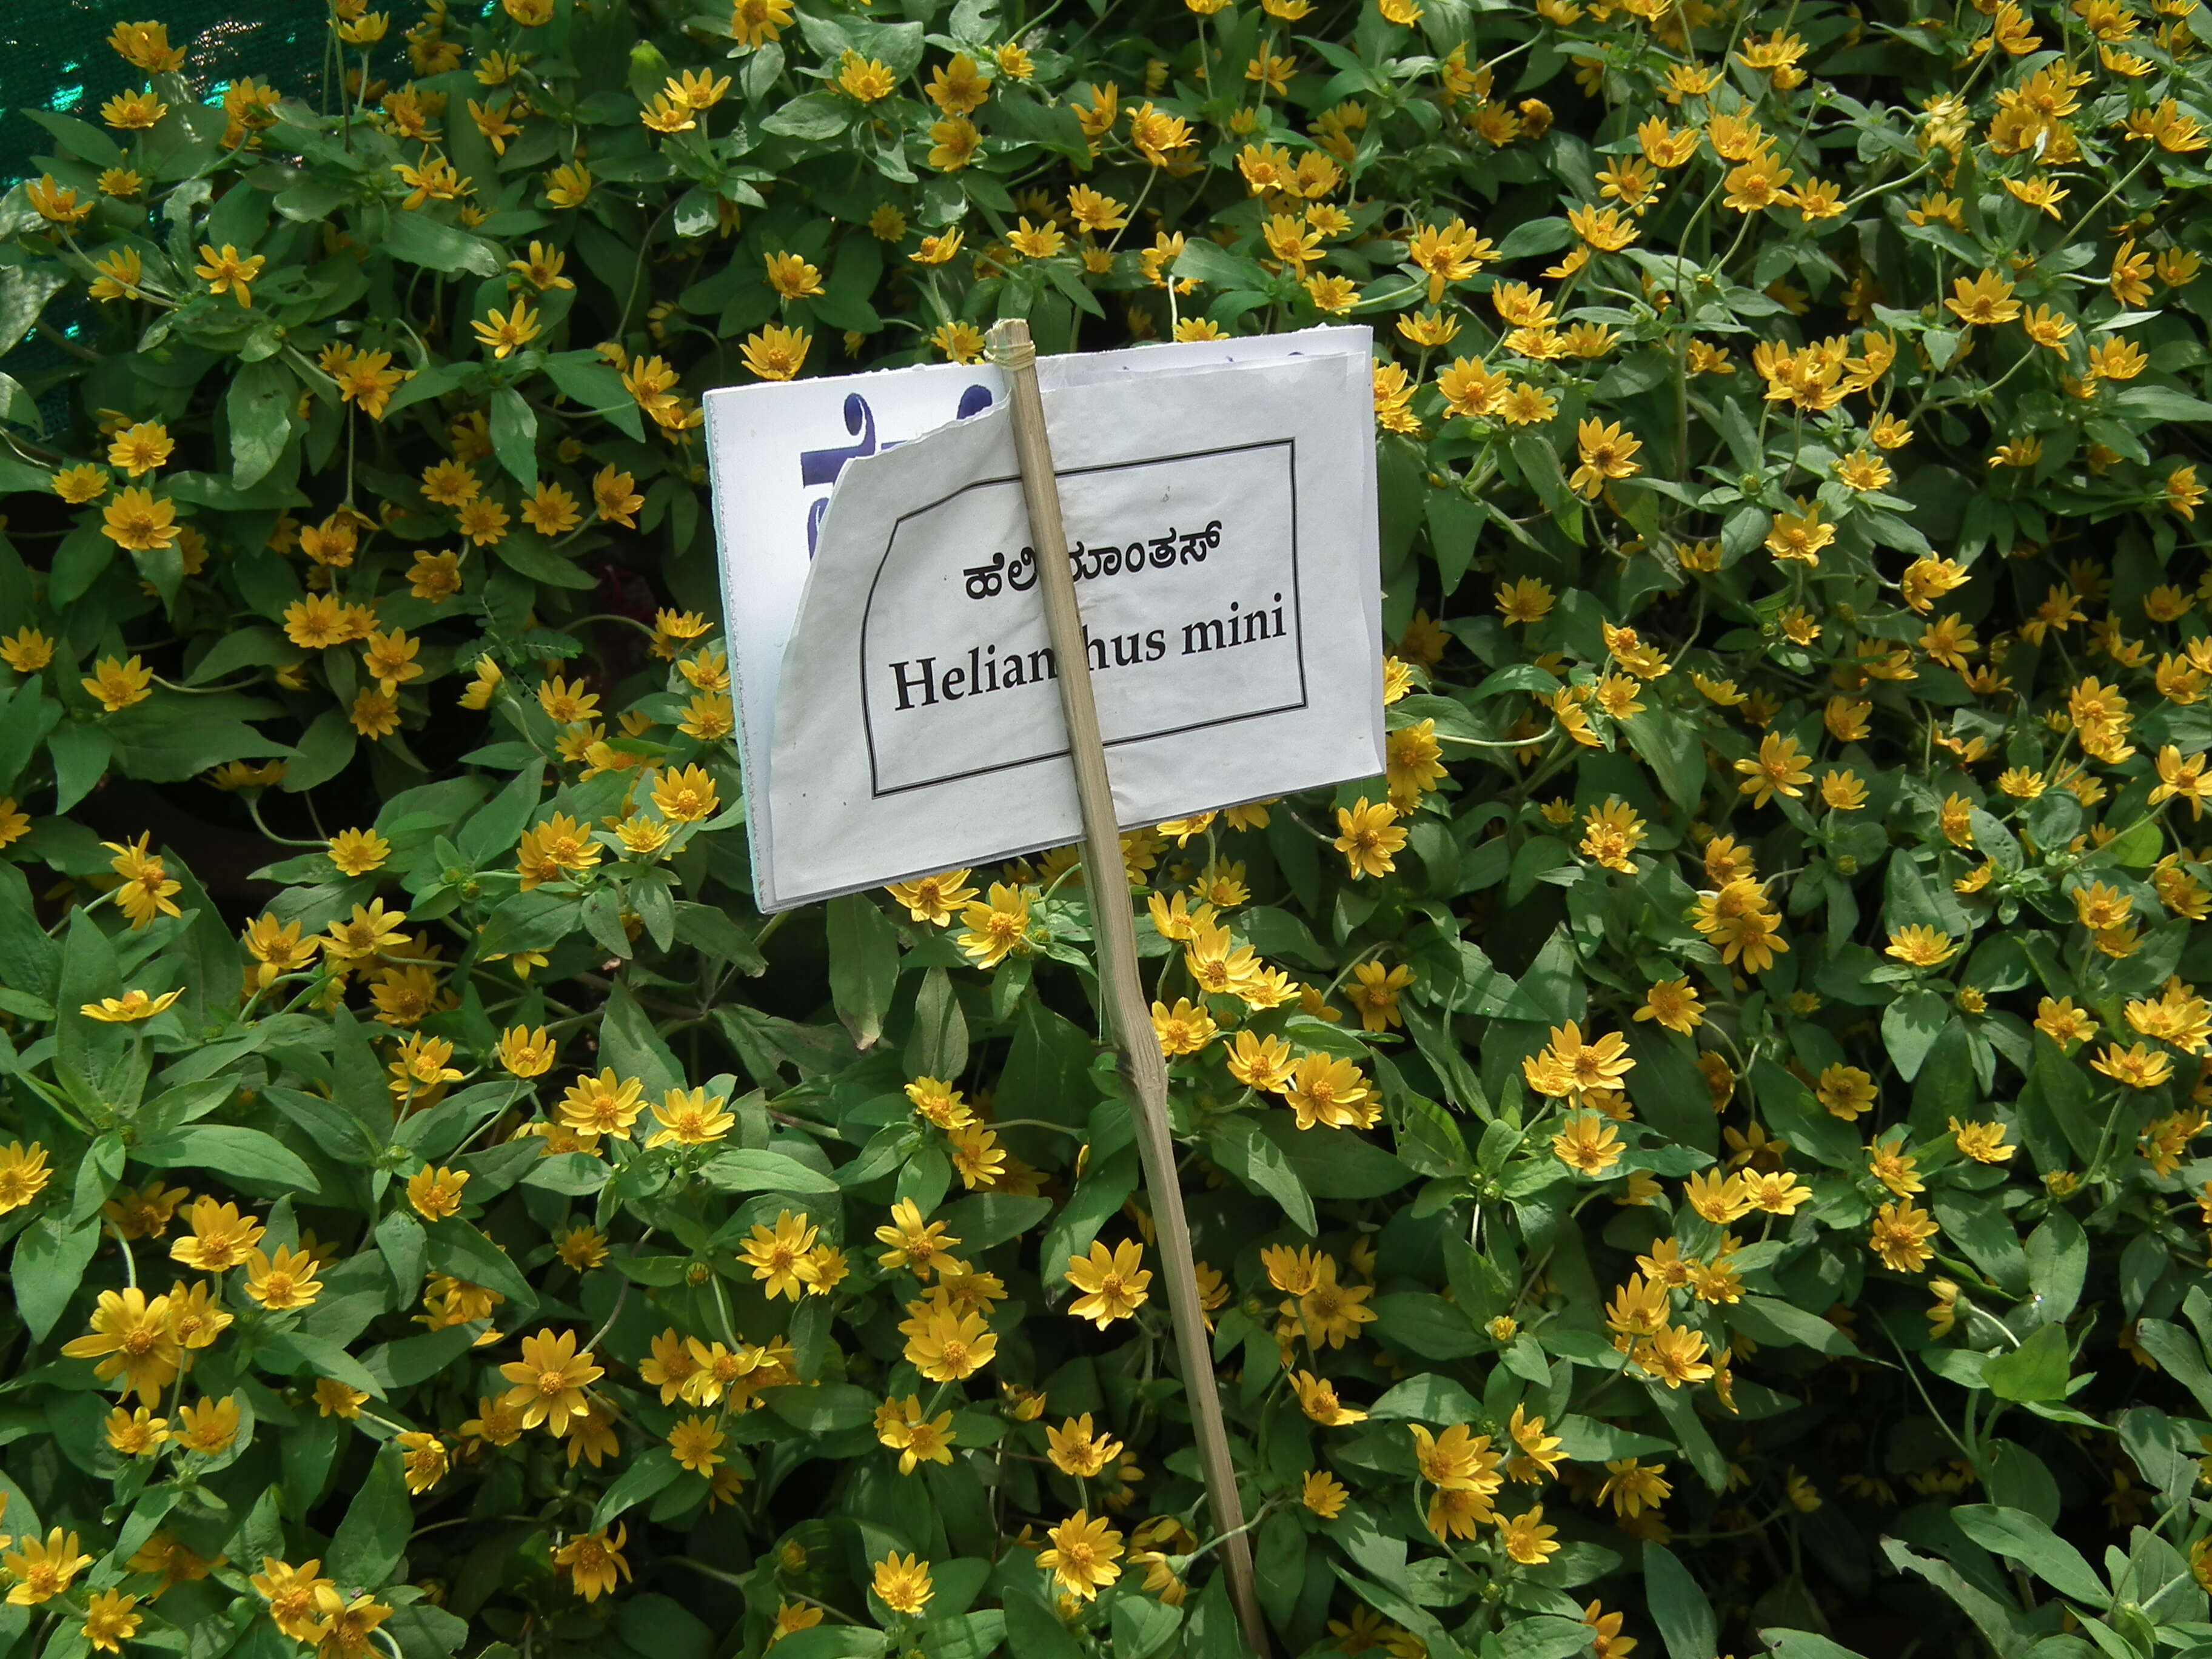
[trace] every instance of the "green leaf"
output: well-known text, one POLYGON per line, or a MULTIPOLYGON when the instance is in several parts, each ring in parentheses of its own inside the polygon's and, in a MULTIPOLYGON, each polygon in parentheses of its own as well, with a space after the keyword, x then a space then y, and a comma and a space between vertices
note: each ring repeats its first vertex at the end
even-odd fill
POLYGON ((644 436, 640 410, 617 371, 590 351, 550 354, 543 363, 544 371, 562 393, 586 411, 607 418, 633 439, 641 441, 644 436))
POLYGON ((18 1235, 9 1273, 17 1310, 34 1341, 45 1341, 76 1291, 99 1242, 100 1226, 95 1219, 70 1226, 61 1215, 51 1212, 39 1218, 18 1235))
POLYGON ((454 839, 458 852, 475 867, 481 868, 502 861, 537 811, 543 793, 545 769, 543 760, 526 763, 500 792, 462 823, 454 839))
POLYGON ((1706 781, 1705 750, 1694 726, 1669 711, 1655 705, 1621 723, 1633 749, 1650 764, 1672 804, 1685 815, 1694 811, 1706 781))
POLYGON ((1414 1173, 1398 1158, 1351 1131, 1322 1127, 1300 1131, 1290 1115, 1277 1110, 1261 1119, 1261 1131, 1279 1148, 1303 1188, 1316 1199, 1357 1199, 1379 1197, 1399 1189, 1413 1180, 1414 1173))
POLYGON ((762 1402, 787 1423, 811 1435, 859 1428, 872 1419, 877 1401, 866 1390, 854 1384, 836 1383, 814 1386, 788 1386, 766 1389, 761 1395, 762 1402))
POLYGON ((599 580, 560 552, 554 550, 532 532, 517 529, 503 536, 492 550, 501 563, 534 581, 550 586, 580 591, 596 588, 599 580))
POLYGON ((1121 1595, 1114 1600, 1109 1618, 1114 1659, 1147 1659, 1172 1639, 1182 1622, 1182 1610, 1141 1595, 1121 1595))
POLYGON ((1917 1554, 1901 1540, 1893 1537, 1881 1540, 1882 1552, 1897 1569, 1918 1575, 1945 1593, 1965 1611, 2002 1659, 2023 1659, 2034 1642, 2034 1634, 2018 1609, 2008 1601, 2000 1601, 1968 1580, 1948 1562, 1917 1554))
POLYGON ((112 757, 113 744, 105 727, 65 720, 54 726, 47 736, 47 753, 55 771, 55 811, 64 814, 92 790, 104 775, 112 757))
POLYGON ((18 264, 0 267, 0 356, 4 356, 31 331, 48 301, 68 283, 66 276, 58 266, 18 264))
POLYGON ((963 1240, 962 1249, 970 1255, 1021 1236, 1053 1212, 1052 1201, 1044 1198, 1029 1198, 986 1192, 964 1199, 939 1212, 936 1218, 945 1224, 948 1233, 963 1240))
POLYGON ((1902 996, 1884 1011, 1881 1024, 1884 1043, 1901 1077, 1909 1082, 1916 1077, 1939 1034, 1952 1017, 1946 1000, 1932 991, 1917 990, 1902 996))
POLYGON ((1432 1359, 1448 1359, 1468 1357, 1491 1350, 1495 1345, 1486 1333, 1478 1330, 1462 1310, 1439 1296, 1424 1292, 1399 1292, 1380 1297, 1372 1304, 1376 1316, 1375 1329, 1389 1346, 1432 1359))
POLYGON ((469 1623, 442 1607, 425 1601, 404 1603, 394 1607, 391 1618, 380 1627, 392 1634, 399 1649, 401 1659, 445 1659, 458 1650, 469 1636, 469 1623))
POLYGON ((317 715, 296 745, 281 787, 286 793, 297 793, 335 778, 351 763, 358 744, 359 736, 343 709, 326 709, 317 715))
POLYGON ((241 366, 225 396, 225 412, 229 429, 233 484, 247 489, 260 483, 274 469, 289 439, 291 408, 300 391, 296 376, 281 359, 270 358, 241 366))
POLYGON ((1858 1352, 1848 1336, 1827 1320, 1777 1297, 1747 1295, 1727 1310, 1728 1322, 1764 1343, 1802 1345, 1834 1357, 1856 1356, 1858 1352))
POLYGON ((805 94, 788 102, 759 123, 763 131, 782 137, 816 142, 834 138, 844 131, 849 121, 849 106, 836 93, 819 91, 805 94))
POLYGON ((535 446, 538 434, 537 414, 514 386, 501 386, 493 394, 489 425, 495 453, 502 468, 526 489, 535 489, 539 480, 535 446))
POLYGON ((2212 404, 2172 388, 2154 385, 2131 386, 2118 390, 2112 401, 2113 412, 2122 418, 2148 423, 2173 422, 2197 422, 2212 419, 2212 404))
POLYGON ((163 695, 109 716, 104 728, 112 745, 112 764, 138 780, 152 782, 183 782, 231 760, 291 756, 291 746, 234 716, 238 712, 274 712, 248 699, 218 694, 184 698, 163 695))
POLYGON ((684 1087, 683 1071, 625 981, 617 981, 607 999, 599 1031, 602 1058, 621 1076, 639 1079, 648 1099, 658 1099, 670 1091, 684 1087))
POLYGON ((2086 1279, 2088 1260, 2088 1242, 2081 1226, 2069 1212, 2053 1207, 2027 1241, 2029 1286, 2034 1295, 2033 1311, 2043 1322, 2063 1322, 2077 1305, 2086 1279))
POLYGON ((2021 1563, 2063 1595, 2100 1608, 2109 1604, 2110 1597, 2102 1579, 2075 1547, 2057 1536, 2042 1521, 2017 1509, 1980 1504, 1954 1507, 1950 1514, 1960 1530, 1981 1547, 2021 1563))
POLYGON ((1310 1236, 1318 1233, 1317 1219, 1313 1202, 1280 1147, 1264 1134, 1249 1115, 1227 1115, 1214 1121, 1209 1134, 1209 1152, 1216 1164, 1253 1190, 1275 1200, 1292 1224, 1310 1236))
POLYGON ((252 1188, 286 1188, 307 1193, 319 1192, 319 1183, 307 1164, 272 1136, 260 1130, 233 1126, 196 1124, 141 1139, 131 1149, 132 1160, 154 1169, 200 1169, 219 1172, 225 1180, 252 1188))
POLYGON ((442 224, 420 212, 397 209, 391 215, 380 246, 395 258, 411 264, 445 272, 465 270, 486 278, 496 276, 501 270, 500 251, 495 244, 453 227, 442 224))
POLYGON ((1717 1650, 1717 1621, 1710 1601, 1700 1585, 1674 1553, 1660 1543, 1646 1541, 1642 1553, 1645 1597, 1653 1621, 1659 1628, 1670 1659, 1711 1659, 1717 1650))
POLYGON ((1458 1382, 1426 1372, 1394 1386, 1369 1408, 1369 1417, 1374 1420, 1412 1419, 1443 1425, 1475 1421, 1484 1414, 1480 1402, 1458 1382))
POLYGON ((624 1511, 659 1494, 684 1471, 665 1446, 654 1445, 643 1451, 601 1495, 592 1516, 591 1528, 600 1532, 624 1511))
MULTIPOLYGON (((0 420, 27 427, 34 435, 44 435, 45 424, 35 398, 21 383, 10 375, 0 374, 0 420)), ((19 475, 42 478, 44 473, 9 457, 10 468, 21 470, 19 475)), ((13 487, 9 479, 0 476, 0 494, 13 487)))
POLYGON ((1563 1454, 1575 1461, 1592 1462, 1665 1453, 1674 1449, 1671 1441, 1636 1432, 1589 1417, 1571 1413, 1563 1416, 1552 1425, 1552 1431, 1560 1439, 1563 1454))
POLYGON ((265 1332, 255 1350, 256 1360, 277 1376, 294 1375, 303 1370, 317 1376, 326 1376, 380 1399, 385 1392, 380 1380, 340 1345, 301 1330, 265 1332))
POLYGON ((879 1039, 900 972, 898 934, 878 905, 866 895, 850 895, 830 900, 827 908, 830 982, 834 1006, 858 1049, 866 1052, 879 1039))
POLYGON ((1495 1638, 1500 1659, 1565 1659, 1589 1650, 1591 1641, 1591 1627, 1581 1621, 1552 1614, 1534 1614, 1514 1618, 1506 1624, 1495 1638))
POLYGON ((536 1308, 537 1297, 514 1262, 471 1224, 458 1218, 447 1218, 426 1228, 426 1259, 430 1269, 497 1291, 524 1310, 536 1308))
POLYGON ((736 1149, 721 1152, 702 1166, 699 1175, 719 1190, 735 1192, 775 1192, 793 1194, 834 1194, 840 1190, 835 1179, 784 1153, 763 1150, 736 1149))
POLYGON ((1218 288, 1264 290, 1270 280, 1256 262, 1234 255, 1207 238, 1190 237, 1173 264, 1172 274, 1218 288))
POLYGON ((471 1350, 485 1326, 483 1321, 448 1328, 374 1347, 362 1355, 363 1367, 389 1390, 413 1386, 439 1374, 471 1350))
POLYGON ((1033 1592, 1024 1589, 1010 1591, 1004 1599, 1008 1652, 1037 1659, 1085 1659, 1085 1649, 1070 1634, 1057 1615, 1033 1592))
POLYGON ((2202 1346, 2179 1326, 2163 1320, 2143 1318, 2136 1326, 2136 1338, 2141 1347, 2175 1380, 2191 1393, 2208 1416, 2212 1416, 2212 1370, 2208 1370, 2202 1346))
POLYGON ((129 1027, 94 1020, 78 1012, 82 1006, 118 994, 125 983, 113 945, 89 911, 80 908, 72 913, 63 944, 59 980, 53 998, 56 1006, 56 1071, 65 1086, 81 1090, 122 1110, 137 1106, 147 1067, 129 1027))
POLYGON ((1769 1648, 1771 1659, 1863 1659, 1863 1656, 1825 1637, 1810 1632, 1783 1628, 1769 1628, 1759 1631, 1760 1638, 1769 1648))
POLYGON ((2050 1401, 2065 1398, 2071 1357, 2063 1328, 2047 1324, 2036 1330, 2016 1348, 1990 1360, 1984 1375, 1989 1388, 1998 1398, 2018 1402, 2050 1401))
POLYGON ((412 1509, 405 1486, 404 1453, 394 1444, 380 1449, 367 1478, 352 1499, 333 1539, 326 1558, 325 1572, 348 1593, 385 1585, 403 1557, 413 1523, 412 1509))
POLYGON ((902 1059, 908 1075, 957 1079, 965 1069, 969 1045, 965 1018, 947 973, 939 966, 927 969, 915 999, 914 1027, 907 1042, 902 1059))
POLYGON ((544 951, 574 931, 581 923, 581 900, 576 894, 551 891, 542 888, 515 893, 501 902, 489 917, 478 940, 479 948, 489 956, 511 956, 527 951, 544 951))

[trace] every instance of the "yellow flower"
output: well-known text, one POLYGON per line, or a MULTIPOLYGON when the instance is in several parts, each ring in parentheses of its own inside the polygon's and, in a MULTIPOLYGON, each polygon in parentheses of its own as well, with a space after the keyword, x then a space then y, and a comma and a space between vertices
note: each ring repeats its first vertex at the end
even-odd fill
POLYGON ((317 1380, 313 1394, 319 1417, 334 1417, 349 1420, 356 1419, 369 1395, 335 1379, 323 1377, 317 1380))
POLYGON ((574 1589, 589 1602, 613 1591, 619 1579, 629 1578, 631 1571, 622 1552, 626 1541, 626 1526, 618 1522, 611 1533, 604 1530, 577 1535, 552 1553, 554 1565, 568 1573, 574 1589))
POLYGON ((836 85, 862 104, 878 102, 890 95, 897 82, 889 66, 878 60, 865 58, 848 48, 839 61, 836 85))
POLYGON ((264 1231, 257 1218, 241 1213, 236 1206, 204 1194, 196 1200, 186 1216, 191 1236, 176 1241, 171 1247, 172 1258, 199 1272, 218 1274, 244 1264, 264 1231))
MULTIPOLYGON (((143 1020, 162 1012, 175 1003, 182 994, 181 989, 167 992, 155 998, 143 990, 134 988, 125 991, 121 999, 106 998, 98 1002, 82 1005, 79 1012, 89 1018, 106 1023, 131 1023, 143 1020)), ((0 1200, 0 1211, 11 1206, 0 1200)))
POLYGON ((1334 1520, 1341 1511, 1350 1495, 1348 1489, 1327 1471, 1310 1470, 1303 1477, 1300 1500, 1304 1508, 1325 1520, 1334 1520))
POLYGON ((1604 489, 1607 482, 1633 477, 1643 470, 1633 459, 1641 448, 1641 441, 1627 433, 1619 422, 1608 424, 1589 417, 1578 423, 1577 440, 1580 462, 1569 480, 1571 488, 1587 498, 1595 499, 1604 489))
POLYGON ((696 823, 713 817, 720 807, 716 783, 702 766, 694 765, 678 770, 667 770, 659 774, 650 794, 653 805, 665 819, 677 823, 696 823))
POLYGON ((1180 997, 1172 1007, 1158 1001, 1152 1004, 1152 1023, 1164 1056, 1170 1057, 1199 1053, 1209 1045, 1218 1032, 1218 1025, 1203 1007, 1180 997))
POLYGON ((154 1416, 147 1407, 141 1406, 133 1410, 118 1407, 110 1413, 104 1422, 104 1437, 108 1446, 120 1455, 133 1457, 149 1456, 168 1439, 167 1419, 154 1416))
POLYGON ((427 1164, 407 1181, 406 1191, 410 1204, 426 1220, 439 1221, 457 1214, 463 1202, 463 1190, 471 1177, 467 1173, 427 1164))
POLYGON ((309 1560, 296 1568, 274 1557, 263 1557, 263 1572, 251 1576, 250 1583, 269 1608, 272 1622, 286 1635, 297 1642, 312 1643, 319 1638, 321 1594, 337 1589, 331 1580, 319 1577, 320 1560, 309 1560))
POLYGON ((1069 1304, 1068 1311, 1075 1317, 1091 1320, 1103 1331, 1119 1319, 1128 1317, 1147 1299, 1151 1273, 1142 1267, 1143 1246, 1132 1239, 1110 1249, 1102 1242, 1093 1241, 1087 1255, 1069 1257, 1064 1276, 1066 1282, 1082 1293, 1069 1304))
POLYGON ((673 1089, 667 1091, 662 1103, 651 1108, 654 1117, 662 1126, 644 1142, 648 1149, 667 1145, 697 1146, 720 1139, 735 1126, 736 1118, 725 1109, 725 1097, 709 1097, 704 1087, 689 1090, 673 1089))
POLYGON ((995 1358, 997 1338, 980 1312, 928 1311, 925 1304, 915 1304, 915 1309, 925 1310, 902 1324, 898 1329, 908 1338, 903 1354, 927 1381, 940 1382, 961 1382, 995 1358))
POLYGON ((1300 1058, 1281 1090, 1301 1131, 1317 1127, 1367 1128, 1378 1120, 1380 1108, 1359 1068, 1349 1059, 1316 1053, 1300 1058))
POLYGON ((2014 285, 2002 280, 1991 271, 1985 270, 1972 279, 1959 277, 1953 282, 1954 297, 1945 301, 1943 305, 1966 324, 1988 326, 2014 320, 2021 314, 2021 305, 2011 298, 2014 285))
POLYGON ((878 1598, 896 1614, 909 1617, 919 1615, 934 1594, 929 1568, 915 1555, 902 1556, 895 1551, 874 1564, 871 1589, 878 1598))
POLYGON ((1107 1466, 1120 1457, 1124 1449, 1123 1443, 1094 1431, 1092 1415, 1087 1412, 1078 1418, 1066 1419, 1058 1428, 1047 1427, 1048 1456, 1052 1464, 1066 1474, 1086 1479, 1097 1477, 1107 1466))
POLYGON ((212 294, 219 296, 234 291, 240 307, 252 307, 251 283, 258 279, 265 263, 264 256, 240 256, 234 246, 226 243, 219 251, 210 244, 200 247, 201 262, 194 267, 196 274, 206 281, 212 294))
POLYGON ((666 1438, 673 1460, 684 1469, 700 1474, 711 1474, 715 1467, 725 1461, 719 1452, 726 1437, 710 1419, 696 1414, 681 1419, 670 1431, 666 1438))
POLYGON ((1937 1224, 1929 1213, 1917 1208, 1908 1197, 1880 1206, 1870 1231, 1869 1248, 1892 1271, 1908 1273, 1921 1271, 1931 1254, 1927 1241, 1938 1231, 1937 1224))
POLYGON ((2018 1149, 2016 1146, 2004 1144, 2005 1127, 2002 1122, 1963 1122, 1953 1115, 1947 1123, 1959 1151, 1970 1159, 1981 1164, 1997 1164, 2008 1161, 2018 1149))
POLYGON ((579 1354, 574 1332, 544 1329, 521 1340, 521 1359, 501 1365, 501 1375, 510 1384, 504 1403, 520 1413, 525 1429, 544 1424, 554 1436, 566 1435, 571 1419, 585 1416, 589 1412, 585 1390, 605 1374, 588 1352, 579 1354))
POLYGON ((1408 831, 1396 825, 1397 811, 1387 801, 1373 805, 1362 795, 1352 808, 1336 810, 1340 833, 1334 843, 1334 849, 1346 855, 1350 876, 1377 878, 1395 872, 1395 854, 1405 846, 1408 831))
POLYGON ((1621 1152, 1617 1129, 1606 1117, 1595 1111, 1572 1113, 1550 1143, 1554 1157, 1570 1168, 1587 1176, 1601 1176, 1618 1163, 1621 1152))
POLYGON ((1917 968, 1933 968, 1949 959, 1955 951, 1955 945, 1948 936, 1934 927, 1921 924, 1914 924, 1893 931, 1883 953, 1917 968))
POLYGON ((272 1257, 256 1249, 247 1257, 246 1295, 273 1312, 310 1305, 322 1291, 324 1283, 315 1277, 316 1260, 302 1250, 280 1246, 272 1257))
POLYGON ((757 1223, 737 1255, 752 1269, 753 1279, 763 1284, 767 1297, 786 1297, 796 1303, 816 1275, 815 1264, 809 1259, 818 1233, 804 1212, 795 1216, 788 1211, 780 1211, 774 1229, 757 1223))
POLYGON ((550 205, 563 210, 580 207, 591 193, 594 183, 587 168, 579 163, 557 167, 547 177, 546 198, 550 205))
POLYGON ((35 1536, 24 1536, 18 1549, 0 1556, 0 1564, 16 1581, 6 1598, 9 1605, 26 1607, 40 1605, 67 1591, 79 1571, 91 1565, 94 1558, 81 1552, 78 1534, 55 1526, 42 1544, 35 1536))
POLYGON ((84 1638, 92 1648, 110 1653, 120 1653, 122 1643, 135 1637, 143 1620, 135 1610, 140 1598, 113 1589, 96 1593, 89 1598, 82 1627, 84 1638))
POLYGON ((1543 1507, 1538 1504, 1524 1514, 1502 1521, 1500 1540, 1510 1559, 1523 1565, 1540 1565, 1561 1547, 1553 1540, 1558 1528, 1542 1523, 1543 1507))
POLYGON ((70 1358, 97 1358, 94 1375, 102 1382, 121 1376, 123 1389, 137 1393, 143 1406, 158 1407, 164 1391, 176 1376, 180 1363, 179 1346, 170 1324, 170 1300, 166 1295, 149 1298, 136 1285, 125 1290, 100 1291, 90 1323, 90 1334, 64 1344, 60 1352, 70 1358))
POLYGON ((240 1426, 241 1413, 235 1396, 227 1396, 218 1401, 204 1399, 179 1409, 174 1439, 186 1450, 205 1455, 218 1455, 230 1448, 240 1426))
POLYGON ((1026 891, 1019 888, 994 882, 985 902, 967 903, 961 915, 965 929, 956 943, 978 967, 994 968, 1016 951, 1027 951, 1030 903, 1026 891))
POLYGON ((495 359, 503 359, 527 345, 538 336, 541 325, 537 314, 532 311, 526 300, 518 297, 507 312, 504 313, 495 307, 489 308, 485 319, 471 320, 471 326, 480 345, 491 350, 495 359))
POLYGON ((1123 1553, 1123 1535, 1103 1518, 1092 1519, 1085 1510, 1081 1510, 1046 1533, 1050 1545, 1037 1555, 1038 1566, 1051 1572, 1060 1589, 1085 1601, 1095 1600, 1099 1589, 1113 1584, 1121 1575, 1118 1562, 1123 1553))

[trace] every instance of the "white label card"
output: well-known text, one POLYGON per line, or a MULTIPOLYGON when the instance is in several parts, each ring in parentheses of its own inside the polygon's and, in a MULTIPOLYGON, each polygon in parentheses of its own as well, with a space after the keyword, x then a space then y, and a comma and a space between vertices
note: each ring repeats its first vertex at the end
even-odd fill
MULTIPOLYGON (((1086 380, 1043 394, 1077 590, 1119 821, 1127 828, 1383 770, 1370 371, 1364 349, 1086 380)), ((954 866, 980 864, 1077 839, 1079 814, 1008 412, 1000 407, 847 467, 818 528, 814 561, 781 669, 766 799, 775 836, 753 846, 763 908, 777 908, 954 866)))
MULTIPOLYGON (((755 384, 711 391, 705 395, 706 428, 728 649, 757 889, 764 908, 773 908, 776 836, 771 777, 781 675, 832 488, 848 467, 955 422, 1004 404, 1004 378, 993 365, 935 364, 841 377, 755 384)), ((1194 367, 1331 355, 1356 357, 1364 370, 1372 346, 1370 329, 1354 325, 1234 340, 1156 344, 1109 352, 1042 357, 1036 365, 1043 388, 1186 370, 1194 367)), ((1368 520, 1374 519, 1372 459, 1365 466, 1368 520)), ((926 502, 945 492, 932 488, 918 499, 926 502)))

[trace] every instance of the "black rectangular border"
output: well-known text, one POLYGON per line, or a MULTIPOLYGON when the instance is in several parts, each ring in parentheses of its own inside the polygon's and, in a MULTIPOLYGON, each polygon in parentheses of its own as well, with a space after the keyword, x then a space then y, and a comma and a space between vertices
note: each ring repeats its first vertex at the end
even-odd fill
MULTIPOLYGON (((1110 749, 1284 714, 1310 707, 1310 696, 1305 665, 1297 476, 1297 438, 1285 437, 1079 467, 1054 469, 1055 478, 1176 463, 1272 448, 1288 449, 1291 520, 1291 602, 1297 625, 1296 650, 1299 696, 1294 702, 1108 739, 1103 746, 1110 749)), ((862 723, 868 755, 872 799, 883 799, 916 791, 987 776, 1067 757, 1068 745, 984 767, 888 787, 881 786, 867 690, 868 630, 877 590, 898 530, 906 522, 975 489, 1020 483, 1018 474, 977 479, 902 514, 894 520, 869 586, 859 633, 859 665, 862 723)))

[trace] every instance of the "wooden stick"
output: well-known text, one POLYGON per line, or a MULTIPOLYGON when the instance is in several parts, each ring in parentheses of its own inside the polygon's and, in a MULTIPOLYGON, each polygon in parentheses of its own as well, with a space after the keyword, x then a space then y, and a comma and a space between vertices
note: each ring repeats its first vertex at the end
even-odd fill
POLYGON ((1135 1103, 1137 1137, 1158 1230, 1158 1250, 1200 1460, 1232 1595, 1248 1648, 1265 1659, 1270 1645, 1255 1584, 1250 1546, 1224 1426, 1168 1115, 1166 1070, 1139 975, 1137 947, 1120 832, 1092 690, 1087 647, 1075 591, 1028 324, 1010 319, 994 325, 989 349, 1008 380, 1014 435, 1084 824, 1085 872, 1098 954, 1101 991, 1135 1103))

